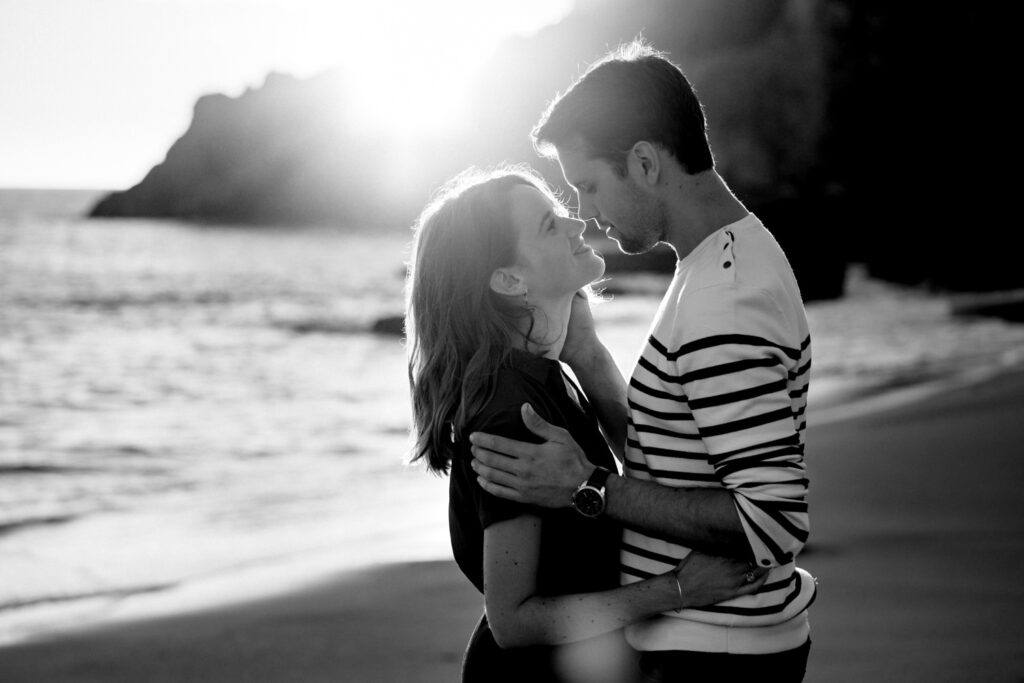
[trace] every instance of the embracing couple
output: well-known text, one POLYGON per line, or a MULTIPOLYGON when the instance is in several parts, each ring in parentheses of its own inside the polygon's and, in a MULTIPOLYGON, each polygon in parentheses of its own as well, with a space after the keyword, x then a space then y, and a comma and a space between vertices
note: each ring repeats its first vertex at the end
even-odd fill
POLYGON ((701 105, 681 70, 648 46, 633 42, 597 62, 546 110, 532 134, 537 151, 558 161, 579 202, 573 216, 535 173, 521 167, 462 174, 446 186, 418 220, 408 287, 409 366, 416 439, 414 456, 450 478, 449 530, 457 564, 484 597, 485 611, 471 637, 463 664, 463 681, 667 681, 802 680, 810 646, 807 608, 815 597, 815 580, 794 563, 808 536, 804 441, 811 344, 804 309, 791 268, 772 235, 738 200, 715 170, 701 105), (601 278, 606 264, 581 238, 591 218, 628 254, 644 253, 663 241, 675 249, 678 264, 628 384, 597 336, 589 308, 590 284, 601 278))

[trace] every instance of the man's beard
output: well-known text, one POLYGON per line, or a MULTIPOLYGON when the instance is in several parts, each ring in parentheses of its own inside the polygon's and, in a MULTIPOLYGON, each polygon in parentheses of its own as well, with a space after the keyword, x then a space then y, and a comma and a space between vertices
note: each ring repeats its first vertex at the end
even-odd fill
POLYGON ((628 235, 622 230, 617 228, 619 248, 622 252, 629 255, 637 255, 645 253, 651 250, 665 239, 667 223, 667 214, 663 202, 644 194, 634 183, 630 183, 629 188, 630 199, 633 206, 633 211, 630 217, 630 231, 628 235))

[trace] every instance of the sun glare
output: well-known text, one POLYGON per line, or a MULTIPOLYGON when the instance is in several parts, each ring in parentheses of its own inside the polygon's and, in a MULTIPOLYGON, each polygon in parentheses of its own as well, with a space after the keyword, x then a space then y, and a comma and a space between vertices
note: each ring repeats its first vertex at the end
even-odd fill
MULTIPOLYGON (((501 40, 510 34, 531 32, 564 16, 571 8, 571 0, 522 0, 514 4, 461 0, 390 2, 339 3, 328 0, 306 0, 305 8, 316 20, 317 42, 335 51, 327 60, 335 63, 343 75, 347 112, 353 124, 369 134, 386 132, 391 140, 458 130, 464 120, 468 87, 501 40)), ((295 51, 305 50, 312 36, 295 37, 295 51)))
POLYGON ((7 96, 0 117, 0 186, 117 187, 136 183, 188 127, 196 99, 210 92, 236 96, 261 85, 270 71, 306 78, 337 68, 346 123, 372 140, 383 139, 409 149, 408 141, 458 132, 465 121, 468 87, 505 36, 532 32, 567 16, 573 0, 518 0, 514 3, 469 0, 104 0, 86 5, 77 0, 2 0, 4 17, 0 24, 0 49, 19 58, 0 61, 0 78, 7 96))

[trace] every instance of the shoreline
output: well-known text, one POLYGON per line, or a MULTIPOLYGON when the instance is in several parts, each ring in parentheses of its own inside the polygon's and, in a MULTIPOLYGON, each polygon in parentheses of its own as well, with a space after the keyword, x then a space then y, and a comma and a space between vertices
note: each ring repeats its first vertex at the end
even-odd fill
MULTIPOLYGON (((83 629, 146 619, 188 615, 191 611, 227 608, 289 592, 297 587, 314 583, 324 576, 364 571, 369 568, 414 561, 452 560, 447 544, 434 543, 438 548, 433 553, 427 543, 401 552, 395 547, 354 555, 345 547, 330 547, 287 554, 273 559, 254 560, 165 583, 104 591, 80 596, 70 596, 0 609, 0 647, 56 637, 83 629)), ((940 391, 969 384, 1006 370, 1002 368, 988 368, 937 375, 920 373, 896 379, 889 376, 874 378, 832 377, 812 381, 810 422, 812 426, 825 425, 923 400, 940 391)), ((384 532, 401 534, 401 530, 388 528, 384 532)), ((1017 369, 1024 374, 1024 364, 1017 369)))
MULTIPOLYGON (((1024 658, 1024 650, 1013 636, 1024 626, 1024 595, 1017 586, 1016 564, 1024 549, 1024 505, 1013 490, 1024 474, 1016 452, 1024 442, 1024 428, 1016 417, 1024 406, 1024 369, 1018 366, 943 378, 887 391, 862 387, 811 414, 809 442, 814 530, 800 563, 819 578, 821 596, 812 609, 813 646, 807 681, 963 680, 962 675, 1007 672, 1014 656, 1024 658), (961 454, 978 438, 989 439, 985 465, 965 462, 961 454)), ((302 580, 282 569, 252 572, 242 586, 230 575, 209 583, 196 582, 162 594, 127 599, 108 620, 49 632, 0 648, 0 679, 7 681, 249 680, 382 680, 448 681, 457 679, 461 653, 483 602, 450 560, 387 564, 337 572, 325 564, 305 567, 302 580), (224 600, 225 585, 234 588, 234 599, 224 600)))

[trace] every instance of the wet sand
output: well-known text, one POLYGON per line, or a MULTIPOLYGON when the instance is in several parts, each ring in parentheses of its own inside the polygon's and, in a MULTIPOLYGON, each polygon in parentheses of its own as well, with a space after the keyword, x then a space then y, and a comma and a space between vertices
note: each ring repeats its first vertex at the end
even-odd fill
MULTIPOLYGON (((882 402, 880 411, 852 405, 847 420, 831 406, 828 418, 808 434, 812 514, 812 539, 800 563, 819 578, 819 596, 811 612, 813 644, 807 682, 873 681, 1015 681, 1024 677, 1024 584, 1020 570, 1024 555, 1024 373, 1016 372, 959 387, 940 387, 935 395, 906 402, 882 402)), ((330 576, 300 590, 182 615, 152 617, 46 636, 0 649, 0 681, 7 683, 93 681, 417 681, 425 683, 457 680, 461 653, 481 606, 479 597, 450 561, 393 565, 330 576)))

